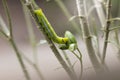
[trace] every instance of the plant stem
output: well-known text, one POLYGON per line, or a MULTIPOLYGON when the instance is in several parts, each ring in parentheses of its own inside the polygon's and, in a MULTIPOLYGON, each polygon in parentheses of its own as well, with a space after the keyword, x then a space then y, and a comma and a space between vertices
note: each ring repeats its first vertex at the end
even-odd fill
POLYGON ((109 33, 109 29, 111 22, 109 21, 111 14, 110 16, 111 10, 111 0, 108 0, 106 6, 107 4, 106 11, 106 23, 105 32, 106 30, 105 34, 104 43, 103 50, 102 63, 103 65, 105 62, 106 52, 108 43, 107 40, 108 42, 109 33))
POLYGON ((19 52, 17 47, 14 41, 12 30, 12 22, 11 18, 8 7, 6 0, 2 0, 5 11, 6 15, 7 16, 10 29, 9 28, 10 33, 9 37, 8 35, 6 36, 9 40, 9 41, 13 48, 15 52, 19 62, 22 68, 26 78, 26 80, 30 80, 30 77, 28 73, 24 63, 20 54, 20 52, 19 52))
POLYGON ((81 51, 77 48, 78 51, 80 56, 79 60, 80 62, 81 68, 81 72, 79 78, 79 80, 83 79, 82 78, 83 72, 83 66, 82 55, 81 51))
POLYGON ((68 56, 65 51, 62 51, 63 55, 64 55, 65 59, 69 66, 71 70, 75 73, 74 69, 68 56))
MULTIPOLYGON (((54 53, 54 54, 57 58, 60 63, 66 71, 72 80, 76 80, 76 77, 74 73, 73 75, 73 73, 68 66, 58 51, 55 46, 53 42, 51 41, 47 42, 49 43, 50 47, 54 53)), ((48 40, 47 39, 47 41, 48 41, 48 40)))
POLYGON ((54 54, 57 58, 60 63, 66 71, 72 80, 75 80, 76 78, 75 74, 73 74, 73 73, 64 60, 58 51, 53 42, 47 35, 43 28, 40 27, 42 26, 38 23, 40 22, 38 21, 36 16, 35 16, 33 11, 34 11, 35 8, 36 9, 38 9, 38 6, 37 8, 34 6, 34 9, 33 9, 33 5, 32 7, 31 4, 27 3, 29 4, 27 6, 30 11, 30 12, 33 17, 35 21, 38 25, 38 30, 39 28, 40 32, 41 30, 46 39, 50 47, 54 54))
MULTIPOLYGON (((69 20, 72 16, 67 9, 64 4, 61 0, 55 0, 55 1, 61 9, 67 18, 69 20)), ((71 24, 73 27, 78 33, 78 34, 82 35, 80 28, 78 26, 74 20, 73 21, 72 19, 71 24)))
POLYGON ((115 36, 116 42, 119 46, 120 44, 119 37, 118 33, 119 35, 118 30, 115 30, 115 36))
POLYGON ((7 29, 7 25, 6 25, 4 20, 3 19, 1 15, 0 16, 0 32, 7 38, 9 35, 10 37, 10 32, 8 28, 7 29))
POLYGON ((30 13, 29 15, 28 10, 26 6, 21 2, 21 5, 22 3, 24 13, 27 26, 30 40, 31 46, 32 44, 33 53, 34 63, 32 63, 29 59, 28 61, 28 57, 27 59, 24 55, 24 57, 29 63, 30 64, 32 65, 38 74, 41 80, 45 80, 44 77, 41 72, 40 69, 39 70, 37 63, 38 65, 37 54, 37 46, 36 45, 37 41, 36 43, 34 32, 32 27, 32 23, 30 17, 30 13))
POLYGON ((8 6, 6 0, 2 0, 5 11, 6 15, 7 16, 10 29, 10 36, 13 37, 12 30, 12 23, 11 20, 12 22, 10 15, 10 13, 8 12, 10 12, 8 8, 8 6))
POLYGON ((13 38, 9 39, 9 41, 13 48, 15 52, 19 62, 22 68, 26 78, 26 80, 31 80, 27 70, 24 63, 22 59, 22 57, 15 43, 13 39, 11 39, 13 38))
POLYGON ((118 30, 116 30, 114 31, 115 35, 115 40, 117 45, 118 51, 118 57, 120 61, 120 43, 119 38, 119 34, 118 30))
POLYGON ((23 53, 22 56, 30 65, 32 65, 38 74, 41 80, 45 80, 45 78, 44 77, 40 71, 40 69, 39 69, 37 64, 32 62, 32 61, 27 58, 23 53))
POLYGON ((97 73, 101 72, 101 65, 98 60, 96 55, 95 54, 94 47, 93 49, 92 41, 89 29, 89 26, 87 21, 85 17, 86 16, 85 14, 87 13, 85 13, 84 0, 76 0, 76 3, 78 12, 78 16, 82 16, 85 15, 84 17, 81 17, 79 18, 82 31, 83 37, 85 41, 87 50, 91 61, 94 68, 97 73))
POLYGON ((77 57, 80 63, 81 68, 80 71, 80 75, 78 79, 81 80, 82 80, 83 70, 83 64, 82 59, 82 55, 79 49, 77 47, 77 50, 79 54, 79 56, 74 52, 72 50, 72 52, 76 57, 76 59, 77 57))
POLYGON ((102 8, 103 3, 101 3, 97 0, 93 0, 93 3, 96 5, 102 6, 100 7, 96 7, 96 11, 100 21, 102 27, 104 27, 105 21, 105 16, 103 6, 102 8))

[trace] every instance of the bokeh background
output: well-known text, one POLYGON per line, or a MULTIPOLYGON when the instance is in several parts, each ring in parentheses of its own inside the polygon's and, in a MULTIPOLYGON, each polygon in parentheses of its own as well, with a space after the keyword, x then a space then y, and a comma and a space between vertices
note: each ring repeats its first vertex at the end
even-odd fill
MULTIPOLYGON (((13 32, 14 38, 16 42, 18 47, 28 58, 32 60, 33 56, 32 52, 32 48, 30 44, 29 38, 24 15, 22 8, 22 6, 19 0, 7 0, 11 16, 12 16, 13 32)), ((2 36, 0 38, 0 80, 25 80, 25 78, 20 65, 16 57, 15 53, 13 49, 7 40, 2 36)), ((41 70, 41 71, 46 78, 48 80, 59 80, 69 79, 66 73, 59 63, 54 55, 47 44, 43 44, 43 45, 38 46, 38 56, 39 66, 41 70), (59 68, 61 69, 56 69, 59 68)), ((58 35, 59 35, 63 36, 66 29, 70 29, 69 27, 70 25, 67 19, 57 4, 53 1, 48 2, 44 0, 36 0, 37 4, 42 8, 45 14, 46 15, 53 26, 58 35)), ((34 80, 39 80, 39 78, 36 72, 31 65, 30 65, 25 61, 30 74, 31 74, 31 78, 34 80)), ((33 27, 37 41, 38 43, 40 39, 44 39, 43 35, 41 33, 36 27, 33 22, 33 27)), ((72 14, 74 14, 75 10, 74 11, 75 3, 74 4, 72 0, 69 1, 65 0, 64 2, 67 6, 72 14), (73 13, 72 11, 73 9, 73 13)), ((5 13, 4 8, 2 4, 2 0, 0 0, 0 14, 3 18, 6 23, 7 25, 8 23, 5 13)))
MULTIPOLYGON (((12 17, 13 29, 13 33, 15 41, 16 42, 18 47, 28 58, 32 60, 33 55, 32 52, 32 48, 30 44, 28 33, 24 16, 21 4, 19 0, 7 0, 10 12, 12 17)), ((20 65, 17 59, 14 51, 11 46, 6 39, 2 36, 0 36, 0 80, 25 80, 25 78, 20 65)), ((45 76, 46 80, 69 80, 69 77, 59 63, 47 44, 43 44, 43 45, 38 46, 38 51, 37 49, 38 55, 39 67, 43 75, 45 76)), ((52 0, 48 2, 45 0, 36 0, 37 4, 42 8, 49 21, 50 21, 58 35, 63 36, 64 36, 64 32, 67 30, 69 30, 75 34, 77 32, 71 27, 70 23, 57 4, 52 0)), ((114 73, 117 77, 116 76, 116 80, 120 72, 120 63, 118 58, 116 58, 117 54, 116 53, 118 52, 115 46, 110 45, 109 49, 107 53, 108 53, 106 61, 112 73, 114 73)), ((93 76, 95 76, 91 63, 87 54, 83 54, 84 73, 83 78, 86 80, 90 79, 93 76)), ((62 0, 70 12, 70 14, 75 15, 77 14, 76 5, 75 1, 73 0, 62 0)), ((25 61, 27 68, 28 69, 32 79, 35 80, 39 80, 39 78, 36 72, 31 65, 30 65, 25 61)), ((37 41, 38 42, 43 39, 44 39, 44 36, 39 31, 33 23, 33 27, 37 41)), ((119 0, 113 0, 115 3, 113 9, 114 15, 112 16, 116 17, 117 13, 120 13, 120 11, 118 7, 119 0)), ((8 24, 7 20, 2 3, 2 0, 0 0, 0 14, 3 18, 7 24, 8 24)), ((75 37, 79 40, 78 41, 79 47, 83 53, 87 53, 85 48, 85 44, 80 40, 78 36, 75 37)), ((68 55, 70 56, 71 60, 72 64, 73 63, 77 60, 68 50, 68 55)), ((79 76, 79 67, 80 67, 76 62, 75 69, 79 76)))

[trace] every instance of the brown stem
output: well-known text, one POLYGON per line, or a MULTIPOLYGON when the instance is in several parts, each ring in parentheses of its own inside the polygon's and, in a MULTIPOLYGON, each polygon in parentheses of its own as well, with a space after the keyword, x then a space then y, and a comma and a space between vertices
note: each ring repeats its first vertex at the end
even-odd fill
POLYGON ((104 43, 103 50, 102 63, 103 65, 105 63, 106 53, 108 43, 107 40, 108 42, 109 32, 110 32, 109 29, 111 23, 109 19, 110 19, 111 7, 111 0, 109 0, 107 1, 106 14, 106 23, 105 32, 106 30, 105 34, 104 43))

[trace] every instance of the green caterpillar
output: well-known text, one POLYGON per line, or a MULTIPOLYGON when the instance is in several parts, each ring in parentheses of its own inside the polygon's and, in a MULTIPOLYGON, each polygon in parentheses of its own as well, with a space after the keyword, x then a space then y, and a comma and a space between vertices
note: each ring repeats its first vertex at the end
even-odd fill
POLYGON ((51 25, 44 14, 41 9, 36 9, 38 10, 34 10, 34 14, 37 19, 39 23, 38 26, 39 24, 44 31, 45 33, 46 31, 46 35, 53 41, 61 45, 58 47, 63 50, 67 50, 68 49, 72 51, 76 50, 77 48, 77 42, 74 36, 71 32, 67 31, 65 33, 65 37, 59 37, 55 32, 51 25))

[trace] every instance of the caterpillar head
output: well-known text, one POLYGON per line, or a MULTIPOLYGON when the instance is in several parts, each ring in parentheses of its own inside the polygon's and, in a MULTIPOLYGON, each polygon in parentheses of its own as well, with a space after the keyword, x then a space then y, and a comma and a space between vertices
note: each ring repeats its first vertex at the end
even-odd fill
POLYGON ((65 44, 61 44, 59 47, 60 49, 65 50, 70 49, 68 50, 73 51, 77 49, 77 42, 74 36, 70 31, 66 31, 65 33, 65 37, 68 38, 68 42, 65 44))

